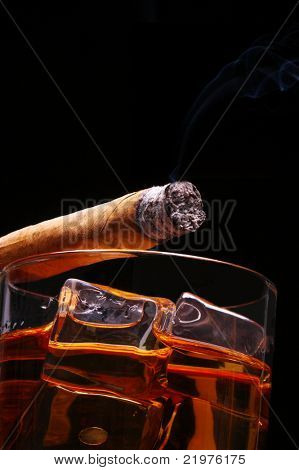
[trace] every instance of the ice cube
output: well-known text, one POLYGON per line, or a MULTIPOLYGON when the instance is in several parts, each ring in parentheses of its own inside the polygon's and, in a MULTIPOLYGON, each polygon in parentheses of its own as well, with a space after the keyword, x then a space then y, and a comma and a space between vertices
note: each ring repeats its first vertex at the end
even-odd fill
MULTIPOLYGON (((86 282, 71 279, 66 281, 60 297, 62 303, 60 309, 68 309, 75 319, 82 321, 99 325, 113 326, 122 325, 130 325, 138 323, 143 318, 144 309, 147 299, 140 296, 134 296, 130 293, 125 297, 113 293, 113 289, 106 287, 90 284, 86 282)), ((155 314, 155 309, 152 308, 152 313, 155 314)))
MULTIPOLYGON (((69 279, 64 283, 59 299, 58 317, 54 326, 51 339, 57 342, 72 342, 101 343, 132 346, 144 349, 156 349, 157 340, 152 331, 152 323, 159 309, 160 300, 120 291, 109 287, 92 284, 74 279, 69 279)), ((173 304, 166 300, 169 304, 171 308, 174 308, 173 304)))
POLYGON ((166 368, 171 349, 157 339, 152 330, 153 322, 156 316, 163 316, 167 309, 174 310, 174 304, 166 299, 157 299, 117 290, 113 288, 89 283, 74 279, 68 279, 63 287, 59 299, 59 306, 48 347, 48 352, 42 375, 44 380, 76 389, 103 391, 129 397, 160 396, 162 388, 165 386, 166 368))
POLYGON ((190 293, 183 293, 176 303, 176 311, 166 329, 163 326, 161 332, 164 337, 163 341, 170 344, 174 347, 179 345, 180 349, 196 349, 200 343, 205 346, 219 347, 258 357, 261 357, 264 351, 265 339, 265 333, 263 327, 257 323, 243 316, 223 308, 218 307, 199 297, 190 293))

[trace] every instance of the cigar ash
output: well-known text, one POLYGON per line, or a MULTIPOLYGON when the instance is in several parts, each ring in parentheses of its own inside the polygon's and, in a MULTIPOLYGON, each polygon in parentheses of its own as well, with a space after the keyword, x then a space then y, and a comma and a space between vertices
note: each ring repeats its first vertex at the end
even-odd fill
POLYGON ((136 210, 136 219, 143 232, 149 237, 156 240, 161 240, 168 239, 174 236, 180 236, 187 232, 196 230, 201 226, 205 219, 205 213, 203 209, 203 203, 199 192, 194 185, 188 182, 177 182, 161 187, 154 187, 147 190, 141 198, 136 210))

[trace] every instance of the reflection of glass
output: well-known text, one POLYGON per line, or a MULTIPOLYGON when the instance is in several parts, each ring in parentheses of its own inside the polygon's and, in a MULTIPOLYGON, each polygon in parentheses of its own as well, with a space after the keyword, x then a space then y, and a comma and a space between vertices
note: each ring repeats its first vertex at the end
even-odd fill
POLYGON ((273 340, 273 324, 275 309, 275 289, 269 281, 255 272, 226 263, 201 258, 155 252, 99 251, 85 252, 90 258, 90 265, 48 278, 49 267, 54 264, 60 265, 76 256, 76 252, 46 255, 12 265, 4 270, 1 276, 0 403, 2 414, 0 425, 0 443, 3 448, 104 449, 170 448, 175 449, 251 449, 262 445, 267 426, 273 340))

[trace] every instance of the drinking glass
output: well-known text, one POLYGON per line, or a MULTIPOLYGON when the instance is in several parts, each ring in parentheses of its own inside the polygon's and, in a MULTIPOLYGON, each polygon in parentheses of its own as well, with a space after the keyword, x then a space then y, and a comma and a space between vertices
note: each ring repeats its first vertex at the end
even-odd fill
POLYGON ((253 449, 264 447, 268 421, 276 295, 274 284, 262 275, 247 268, 211 259, 154 251, 112 250, 86 250, 47 254, 19 261, 4 268, 0 277, 0 406, 1 410, 0 433, 0 448, 7 449, 253 449), (83 256, 85 267, 76 267, 83 256))

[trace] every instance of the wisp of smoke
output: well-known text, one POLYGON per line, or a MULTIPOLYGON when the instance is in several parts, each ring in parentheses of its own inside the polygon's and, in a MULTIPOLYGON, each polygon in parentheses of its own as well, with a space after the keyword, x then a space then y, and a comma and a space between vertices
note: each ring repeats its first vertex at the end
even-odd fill
MULTIPOLYGON (((190 139, 190 135, 198 121, 204 116, 207 111, 211 112, 213 108, 222 101, 229 100, 241 89, 238 98, 247 98, 256 99, 273 92, 285 92, 294 86, 299 80, 299 58, 295 55, 299 56, 299 37, 298 30, 295 29, 282 38, 279 43, 266 50, 270 41, 266 37, 258 40, 235 60, 225 65, 219 72, 203 89, 195 100, 184 121, 179 153, 178 164, 170 176, 171 181, 176 180, 190 139), (267 52, 256 68, 252 74, 252 71, 265 51, 267 52), (250 74, 250 79, 246 80, 250 74)), ((220 116, 215 116, 216 119, 220 116)))

